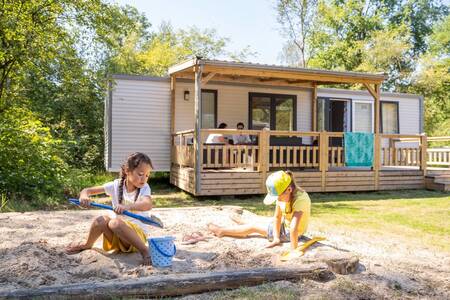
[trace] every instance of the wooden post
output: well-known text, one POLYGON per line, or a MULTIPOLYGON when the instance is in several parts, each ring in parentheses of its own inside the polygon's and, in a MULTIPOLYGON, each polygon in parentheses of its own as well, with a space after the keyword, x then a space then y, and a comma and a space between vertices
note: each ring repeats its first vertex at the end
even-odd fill
POLYGON ((381 84, 376 84, 375 87, 375 92, 376 96, 374 98, 375 102, 374 103, 374 117, 375 121, 374 128, 374 133, 377 134, 379 133, 380 125, 380 106, 381 88, 381 84))
POLYGON ((423 171, 423 175, 426 176, 427 172, 427 137, 426 135, 422 135, 420 139, 421 157, 420 169, 423 171))
POLYGON ((171 75, 170 77, 170 81, 171 99, 171 133, 173 134, 175 130, 175 106, 176 88, 176 79, 175 75, 171 75))
POLYGON ((378 190, 379 188, 379 173, 381 166, 380 153, 381 149, 380 144, 380 139, 381 141, 379 129, 380 129, 380 105, 381 89, 381 85, 376 83, 375 88, 375 98, 374 96, 375 104, 375 124, 374 133, 375 131, 374 140, 374 165, 375 185, 375 189, 378 190))
POLYGON ((319 152, 320 154, 319 169, 321 173, 321 189, 323 192, 326 191, 326 173, 328 169, 328 150, 329 138, 326 132, 320 132, 319 135, 319 152))
POLYGON ((374 134, 374 162, 373 160, 374 179, 375 189, 378 190, 379 188, 379 171, 381 167, 381 158, 380 154, 381 154, 380 142, 381 138, 379 133, 374 134))
POLYGON ((261 180, 262 178, 261 188, 263 193, 266 193, 266 189, 265 182, 267 178, 267 173, 269 169, 269 161, 270 141, 269 143, 270 132, 268 129, 264 128, 260 131, 259 138, 259 170, 261 173, 261 180))
POLYGON ((176 152, 174 148, 175 147, 174 138, 173 134, 175 133, 175 101, 176 77, 173 75, 171 75, 170 78, 171 102, 171 106, 170 108, 171 114, 171 125, 170 129, 171 143, 171 150, 170 148, 171 154, 171 162, 170 166, 171 168, 174 159, 175 153, 176 152))
POLYGON ((195 69, 195 94, 194 98, 195 118, 194 143, 194 167, 195 175, 194 179, 195 185, 195 195, 199 195, 201 192, 201 171, 200 173, 201 159, 200 150, 202 147, 200 146, 202 142, 201 137, 201 114, 202 116, 201 107, 201 81, 202 77, 203 65, 197 63, 195 69))

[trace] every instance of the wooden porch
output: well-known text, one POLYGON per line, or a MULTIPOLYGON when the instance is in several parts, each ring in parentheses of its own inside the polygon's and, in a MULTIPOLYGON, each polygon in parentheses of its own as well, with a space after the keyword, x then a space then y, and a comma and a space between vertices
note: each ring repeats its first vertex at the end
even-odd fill
POLYGON ((371 191, 401 189, 420 189, 425 187, 425 177, 427 165, 427 156, 431 163, 433 155, 421 155, 427 152, 427 138, 423 135, 409 135, 375 134, 374 162, 372 167, 345 167, 345 147, 330 146, 332 138, 343 138, 343 132, 293 132, 262 130, 249 130, 201 129, 201 142, 198 147, 200 162, 199 175, 196 179, 195 161, 194 130, 180 132, 173 134, 171 183, 196 196, 213 195, 265 194, 265 180, 271 172, 281 169, 293 170, 298 184, 309 192, 371 191), (255 143, 248 145, 217 145, 205 144, 206 137, 214 132, 224 135, 241 134, 250 135, 255 143), (306 140, 308 144, 288 145, 273 145, 273 137, 282 137, 306 140), (402 138, 417 141, 417 147, 401 148, 394 142, 402 138), (201 189, 196 190, 197 183, 201 189))
POLYGON ((366 191, 397 189, 417 189, 425 187, 425 178, 427 167, 427 159, 431 157, 427 150, 427 139, 426 135, 404 134, 380 134, 380 111, 381 85, 386 76, 382 74, 370 74, 351 72, 342 72, 207 60, 195 58, 168 69, 171 79, 171 130, 172 134, 171 149, 171 183, 194 195, 229 195, 265 193, 265 180, 271 172, 281 169, 289 169, 293 171, 300 186, 311 192, 366 191), (201 119, 202 113, 201 96, 202 90, 212 79, 229 84, 238 83, 261 87, 296 88, 308 88, 311 92, 311 131, 241 130, 213 129, 202 129, 201 119), (345 149, 335 139, 342 140, 344 132, 335 132, 319 131, 317 112, 318 108, 317 86, 331 84, 351 84, 364 87, 373 98, 374 161, 372 167, 362 168, 346 168, 345 149), (176 86, 178 78, 192 82, 194 89, 194 129, 175 132, 175 110, 176 86), (205 144, 207 135, 214 133, 224 135, 242 134, 251 136, 251 143, 244 145, 214 144, 205 144), (414 146, 398 146, 397 142, 402 139, 414 140, 414 146))

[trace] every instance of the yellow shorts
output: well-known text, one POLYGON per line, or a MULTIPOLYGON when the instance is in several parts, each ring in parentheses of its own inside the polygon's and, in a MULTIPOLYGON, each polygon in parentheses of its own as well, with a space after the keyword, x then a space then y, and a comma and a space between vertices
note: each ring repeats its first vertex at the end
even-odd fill
MULTIPOLYGON (((139 250, 138 249, 131 245, 128 248, 124 246, 123 242, 121 241, 117 235, 113 233, 113 237, 112 242, 108 241, 104 236, 103 239, 103 250, 107 251, 116 250, 127 253, 130 252, 136 252, 139 250)), ((142 229, 137 225, 129 221, 125 220, 124 221, 128 227, 129 226, 139 237, 144 243, 144 245, 147 241, 146 235, 142 229)))

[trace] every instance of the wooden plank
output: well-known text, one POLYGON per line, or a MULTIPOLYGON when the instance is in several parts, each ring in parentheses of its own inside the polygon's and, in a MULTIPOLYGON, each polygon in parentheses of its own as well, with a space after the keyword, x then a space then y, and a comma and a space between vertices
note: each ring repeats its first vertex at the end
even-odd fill
POLYGON ((268 70, 245 68, 241 68, 218 66, 211 66, 205 65, 205 72, 214 72, 222 75, 239 76, 264 77, 267 78, 277 78, 293 80, 302 80, 315 82, 338 83, 371 83, 373 84, 380 83, 385 79, 377 79, 373 78, 373 73, 371 78, 351 75, 347 74, 325 74, 322 72, 308 72, 302 73, 284 70, 268 70))
POLYGON ((187 274, 178 274, 160 275, 129 279, 118 279, 95 283, 91 282, 49 286, 32 289, 28 288, 24 289, 4 290, 0 292, 0 298, 29 299, 51 299, 55 298, 72 299, 106 299, 129 298, 156 298, 192 294, 210 291, 251 286, 273 281, 310 279, 317 280, 327 280, 332 277, 332 273, 328 269, 327 264, 310 264, 306 266, 282 268, 262 268, 246 270, 236 270, 221 272, 214 272, 187 274))
MULTIPOLYGON (((336 186, 355 186, 355 182, 354 181, 340 182, 327 181, 326 184, 327 187, 336 186)), ((370 186, 368 185, 373 186, 374 184, 374 179, 372 179, 370 180, 359 181, 358 180, 357 185, 370 186)))
POLYGON ((369 191, 376 190, 374 185, 368 185, 364 186, 360 185, 362 186, 326 186, 325 189, 326 192, 340 192, 349 191, 347 192, 356 191, 369 191))
POLYGON ((223 195, 231 195, 258 194, 262 194, 261 188, 257 187, 259 188, 249 189, 243 189, 245 188, 237 189, 203 189, 199 195, 201 196, 212 195, 220 196, 223 195))
POLYGON ((420 169, 424 172, 424 176, 426 176, 427 168, 427 146, 428 148, 427 141, 427 137, 426 135, 422 135, 420 140, 420 144, 421 154, 422 152, 421 158, 420 169))
POLYGON ((352 178, 346 177, 327 177, 327 182, 350 182, 350 183, 354 182, 358 182, 359 185, 359 181, 370 181, 368 180, 374 181, 374 177, 372 176, 365 176, 363 177, 350 177, 352 178))
POLYGON ((206 185, 219 184, 225 184, 244 183, 253 183, 257 182, 259 185, 260 178, 245 178, 237 179, 233 178, 217 179, 212 179, 206 178, 208 179, 202 179, 202 184, 206 185))
POLYGON ((390 180, 384 181, 380 181, 380 185, 381 183, 384 185, 401 185, 399 184, 405 185, 409 185, 420 184, 424 183, 424 178, 420 179, 412 180, 394 181, 388 181, 390 180))
POLYGON ((301 161, 299 165, 297 162, 297 153, 299 148, 297 147, 293 147, 293 167, 297 167, 297 166, 301 165, 301 161))
POLYGON ((310 158, 310 152, 311 152, 309 148, 308 147, 304 147, 306 148, 306 165, 307 167, 311 167, 312 166, 310 158))
POLYGON ((388 185, 382 184, 384 185, 380 185, 379 190, 399 190, 416 189, 423 189, 425 186, 425 184, 404 185, 388 185))
POLYGON ((230 189, 230 188, 236 191, 236 192, 240 189, 259 189, 260 186, 259 181, 255 181, 255 183, 237 183, 235 182, 231 184, 233 185, 227 184, 205 184, 203 181, 202 184, 203 190, 223 190, 230 189))
POLYGON ((380 171, 380 176, 410 176, 419 175, 423 175, 423 171, 421 170, 384 170, 380 171))
POLYGON ((306 165, 304 162, 304 153, 305 147, 301 146, 300 148, 299 159, 299 166, 302 167, 306 165))
POLYGON ((204 179, 209 179, 207 178, 213 179, 232 178, 236 179, 237 178, 261 178, 262 176, 263 175, 259 172, 237 172, 233 173, 225 172, 209 172, 205 171, 201 173, 201 178, 204 179))
POLYGON ((303 172, 293 172, 295 177, 298 178, 307 178, 316 177, 320 178, 321 176, 321 172, 317 171, 307 171, 303 172))
POLYGON ((202 113, 201 102, 201 83, 203 68, 203 64, 195 67, 195 74, 194 89, 195 93, 194 100, 194 116, 195 121, 194 142, 194 158, 195 180, 195 190, 194 195, 200 192, 201 188, 200 172, 201 172, 200 150, 202 142, 201 137, 201 117, 202 113))
POLYGON ((385 180, 394 181, 411 180, 422 179, 423 177, 423 175, 419 175, 421 176, 382 176, 380 177, 380 181, 387 181, 385 180))
MULTIPOLYGON (((376 132, 374 139, 374 158, 373 167, 375 178, 375 185, 376 189, 378 188, 379 184, 379 172, 381 165, 381 161, 380 156, 381 152, 380 147, 381 142, 380 141, 380 135, 377 133, 376 132)), ((379 91, 377 91, 377 94, 379 98, 379 91)))
POLYGON ((369 176, 373 176, 376 174, 372 171, 367 171, 363 170, 365 171, 328 171, 327 173, 327 177, 352 177, 369 176))
POLYGON ((295 173, 294 176, 295 180, 301 183, 306 182, 314 182, 321 183, 321 178, 319 177, 306 177, 302 178, 295 176, 295 173))
POLYGON ((315 186, 321 189, 322 187, 322 183, 321 181, 317 181, 313 182, 315 181, 307 182, 303 181, 299 182, 296 181, 297 185, 300 187, 313 187, 315 186))

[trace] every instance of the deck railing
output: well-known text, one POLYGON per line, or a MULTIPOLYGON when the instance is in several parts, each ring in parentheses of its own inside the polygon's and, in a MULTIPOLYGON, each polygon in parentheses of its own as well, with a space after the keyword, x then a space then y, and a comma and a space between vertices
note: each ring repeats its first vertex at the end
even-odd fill
MULTIPOLYGON (((331 167, 345 167, 345 150, 343 146, 333 143, 333 139, 343 139, 344 133, 340 132, 301 132, 285 131, 251 130, 201 129, 201 143, 198 148, 200 152, 200 169, 223 169, 242 168, 267 172, 272 169, 283 168, 297 168, 316 169, 320 171, 326 171, 331 167), (230 137, 235 134, 242 135, 247 135, 251 137, 251 143, 242 145, 218 144, 209 144, 205 143, 210 134, 217 134, 230 137), (292 141, 287 145, 282 145, 286 139, 292 141)), ((427 149, 427 141, 425 136, 421 135, 381 134, 375 136, 375 149, 380 149, 374 153, 374 170, 378 170, 382 167, 391 166, 403 166, 425 168, 426 164, 447 165, 450 160, 450 149, 427 149), (423 158, 422 153, 428 153, 428 159, 423 158), (398 144, 398 142, 409 142, 411 145, 398 144)), ((194 167, 194 130, 188 130, 173 134, 172 153, 172 162, 181 166, 194 167)))
POLYGON ((415 135, 387 134, 380 134, 381 142, 381 166, 398 166, 421 167, 423 163, 423 158, 422 153, 425 153, 427 146, 426 136, 415 135))
POLYGON ((210 134, 219 134, 226 138, 232 139, 232 135, 244 135, 249 137, 252 141, 256 141, 260 140, 261 131, 251 130, 202 129, 201 136, 202 143, 199 148, 200 150, 201 169, 214 169, 233 168, 258 169, 260 160, 259 146, 252 143, 236 145, 211 143, 206 143, 207 139, 210 134))
POLYGON ((432 165, 443 167, 441 166, 446 166, 450 167, 450 136, 444 136, 440 137, 429 137, 428 140, 432 147, 428 148, 427 153, 427 164, 432 165), (437 145, 434 148, 435 143, 437 145))
POLYGON ((194 167, 194 147, 193 143, 194 137, 194 130, 185 130, 187 131, 182 131, 172 134, 172 152, 171 150, 172 158, 172 163, 176 164, 183 167, 194 167))

